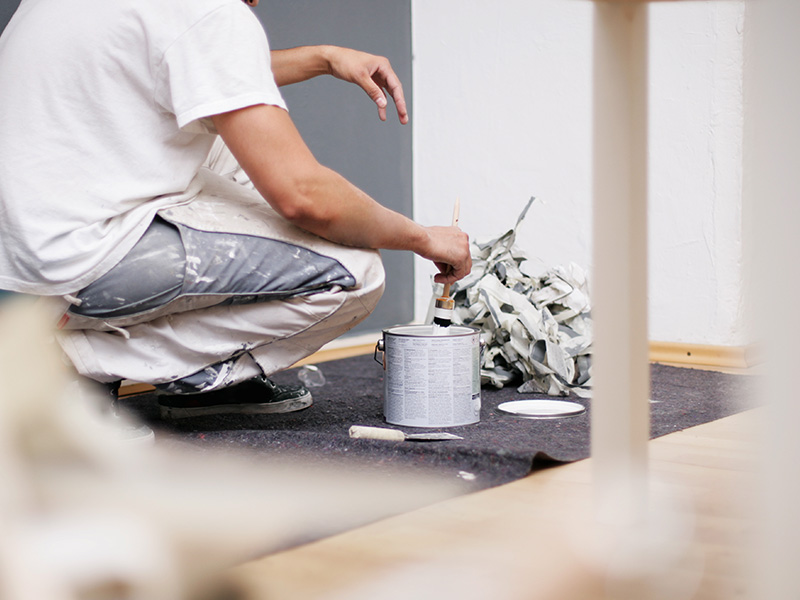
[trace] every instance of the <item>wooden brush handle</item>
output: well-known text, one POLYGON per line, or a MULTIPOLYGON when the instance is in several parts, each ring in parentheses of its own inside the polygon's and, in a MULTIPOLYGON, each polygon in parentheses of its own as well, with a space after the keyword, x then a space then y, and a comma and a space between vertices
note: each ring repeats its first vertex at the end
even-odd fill
MULTIPOLYGON (((457 226, 459 221, 460 211, 460 198, 457 197, 455 202, 454 207, 452 222, 452 226, 457 226)), ((448 283, 444 285, 442 296, 447 298, 450 294, 450 290, 451 284, 448 283)))

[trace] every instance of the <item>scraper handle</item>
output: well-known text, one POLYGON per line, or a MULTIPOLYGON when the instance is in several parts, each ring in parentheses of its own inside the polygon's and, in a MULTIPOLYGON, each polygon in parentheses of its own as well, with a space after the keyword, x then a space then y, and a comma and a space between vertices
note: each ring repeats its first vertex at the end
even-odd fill
POLYGON ((373 439, 395 441, 405 441, 405 433, 399 430, 394 429, 354 425, 349 428, 349 434, 350 438, 373 439))

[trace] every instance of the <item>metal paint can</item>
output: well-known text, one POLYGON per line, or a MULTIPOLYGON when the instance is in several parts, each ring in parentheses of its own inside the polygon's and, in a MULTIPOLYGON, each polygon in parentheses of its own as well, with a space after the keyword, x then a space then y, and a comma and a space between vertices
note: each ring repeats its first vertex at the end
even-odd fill
POLYGON ((480 421, 480 377, 481 343, 478 329, 464 326, 439 327, 435 325, 405 325, 384 329, 375 349, 375 360, 384 366, 384 416, 389 424, 414 427, 451 427, 471 424, 480 421), (377 356, 383 353, 382 360, 377 356))

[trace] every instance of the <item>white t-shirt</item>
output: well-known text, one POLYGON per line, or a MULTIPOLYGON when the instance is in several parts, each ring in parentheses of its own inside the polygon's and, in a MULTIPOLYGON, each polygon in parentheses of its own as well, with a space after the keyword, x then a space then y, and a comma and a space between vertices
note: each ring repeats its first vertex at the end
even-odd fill
POLYGON ((158 210, 186 200, 192 193, 190 186, 216 137, 209 116, 260 103, 286 107, 272 75, 266 34, 254 14, 241 0, 23 0, 0 40, 0 288, 46 296, 74 293, 113 267, 138 240, 158 210))

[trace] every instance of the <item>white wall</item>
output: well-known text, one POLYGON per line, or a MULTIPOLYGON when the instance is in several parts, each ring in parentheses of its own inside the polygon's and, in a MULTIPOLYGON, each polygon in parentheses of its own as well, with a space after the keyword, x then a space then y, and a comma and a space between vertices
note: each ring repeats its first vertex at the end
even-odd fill
MULTIPOLYGON (((574 262, 591 267, 591 92, 592 2, 577 0, 506 0, 494 3, 471 0, 414 0, 412 7, 414 58, 414 218, 425 224, 448 224, 456 196, 462 198, 461 225, 474 239, 493 236, 508 230, 531 194, 540 198, 520 230, 519 244, 544 266, 574 262)), ((650 340, 741 346, 748 341, 742 326, 742 226, 741 222, 742 54, 743 0, 655 4, 651 5, 650 280, 650 340)), ((430 265, 418 260, 416 280, 417 318, 423 318, 430 295, 430 265)))

